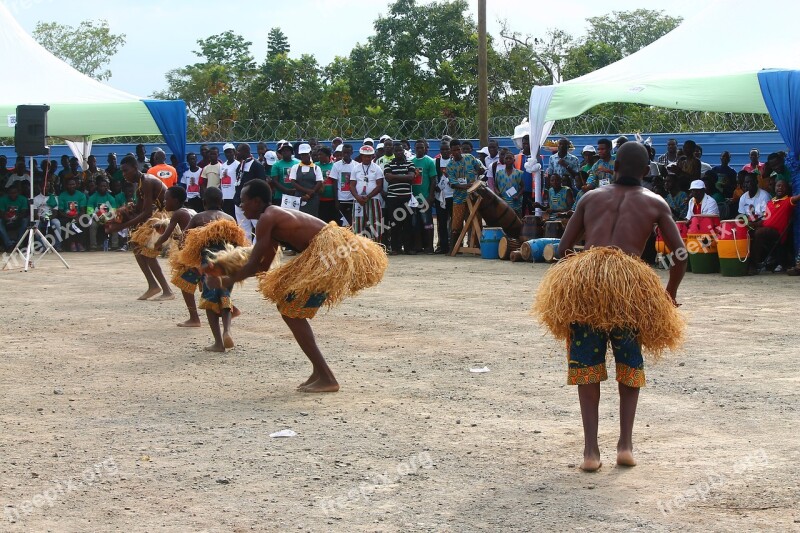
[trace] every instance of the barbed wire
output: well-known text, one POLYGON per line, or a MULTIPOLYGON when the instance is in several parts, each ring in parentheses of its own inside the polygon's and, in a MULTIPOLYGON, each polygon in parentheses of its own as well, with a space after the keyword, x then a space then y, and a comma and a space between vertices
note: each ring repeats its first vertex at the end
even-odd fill
MULTIPOLYGON (((320 140, 329 140, 337 136, 349 139, 377 138, 386 133, 396 139, 438 139, 445 135, 458 138, 474 139, 479 137, 478 121, 473 118, 442 118, 426 120, 407 120, 367 117, 337 117, 302 121, 282 120, 221 120, 212 124, 199 124, 190 122, 187 132, 187 141, 191 143, 211 142, 252 141, 276 142, 281 139, 294 140, 316 138, 320 140)), ((646 133, 684 133, 742 131, 772 131, 776 128, 769 114, 712 113, 626 105, 622 104, 617 114, 613 112, 615 104, 609 104, 609 114, 585 114, 569 119, 556 121, 552 135, 606 135, 637 132, 646 133)), ((498 116, 489 118, 489 135, 496 138, 511 137, 525 116, 498 116)), ((137 136, 105 139, 99 142, 106 144, 162 143, 161 136, 137 136)), ((13 139, 0 139, 1 145, 13 145, 13 139)), ((58 139, 53 139, 52 144, 62 144, 58 139)))

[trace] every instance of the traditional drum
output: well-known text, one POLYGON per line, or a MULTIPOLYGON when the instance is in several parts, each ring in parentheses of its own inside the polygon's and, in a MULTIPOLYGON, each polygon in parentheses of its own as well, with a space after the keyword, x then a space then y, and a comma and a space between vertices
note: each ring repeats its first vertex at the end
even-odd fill
POLYGON ((564 228, 564 222, 560 220, 550 220, 545 222, 544 238, 552 238, 559 239, 563 236, 564 228))
MULTIPOLYGON (((561 239, 545 238, 541 239, 536 239, 529 244, 530 250, 530 257, 535 262, 543 262, 545 259, 544 255, 545 247, 549 245, 557 247, 561 239)), ((553 252, 553 256, 555 256, 555 252, 553 252)))
POLYGON ((505 202, 493 192, 481 181, 476 181, 467 191, 474 196, 482 199, 479 209, 481 217, 485 220, 488 225, 502 228, 508 236, 516 238, 520 236, 522 228, 522 223, 515 213, 506 202, 505 202))
POLYGON ((505 236, 500 239, 498 246, 498 254, 500 259, 505 260, 509 259, 511 253, 520 249, 521 244, 520 240, 505 236))
POLYGON ((523 224, 521 234, 519 237, 520 241, 523 242, 542 237, 542 232, 537 218, 533 215, 525 215, 522 220, 523 224))
POLYGON ((690 221, 689 226, 686 245, 692 272, 697 274, 714 273, 719 272, 720 267, 717 246, 717 241, 719 221, 719 217, 715 215, 694 215, 690 221))
POLYGON ((544 262, 549 263, 555 262, 557 260, 558 248, 558 244, 546 244, 543 249, 543 258, 544 262))
POLYGON ((502 228, 483 228, 482 235, 480 241, 481 257, 484 259, 499 259, 498 250, 499 242, 504 237, 502 228))
POLYGON ((749 257, 750 247, 750 240, 747 225, 747 221, 742 219, 722 221, 720 228, 719 239, 717 244, 721 276, 731 277, 746 276, 748 272, 747 261, 749 257))

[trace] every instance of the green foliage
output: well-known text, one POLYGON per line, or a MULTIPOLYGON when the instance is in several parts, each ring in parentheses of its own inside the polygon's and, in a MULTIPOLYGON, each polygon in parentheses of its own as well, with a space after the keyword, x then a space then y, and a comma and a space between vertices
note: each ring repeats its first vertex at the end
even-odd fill
POLYGON ((611 15, 586 19, 590 26, 585 41, 603 43, 617 50, 622 58, 629 55, 648 45, 677 27, 682 20, 682 17, 673 17, 666 15, 661 11, 642 9, 626 12, 613 11, 611 15))
POLYGON ((111 78, 111 71, 104 67, 108 64, 119 48, 125 44, 126 38, 125 34, 115 34, 111 32, 107 20, 101 20, 97 21, 85 20, 75 27, 54 22, 38 22, 33 32, 33 38, 54 55, 67 63, 80 72, 101 81, 111 78))
POLYGON ((288 55, 290 51, 290 46, 287 37, 279 27, 273 27, 268 34, 268 56, 270 57, 282 54, 288 55))

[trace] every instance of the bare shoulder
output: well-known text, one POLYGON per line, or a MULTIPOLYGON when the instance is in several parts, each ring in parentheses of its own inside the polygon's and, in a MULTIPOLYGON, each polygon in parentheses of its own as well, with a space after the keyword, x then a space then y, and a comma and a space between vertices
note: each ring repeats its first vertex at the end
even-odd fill
POLYGON ((644 198, 649 202, 660 207, 669 208, 667 203, 665 199, 661 196, 647 189, 643 188, 642 187, 641 192, 644 198))

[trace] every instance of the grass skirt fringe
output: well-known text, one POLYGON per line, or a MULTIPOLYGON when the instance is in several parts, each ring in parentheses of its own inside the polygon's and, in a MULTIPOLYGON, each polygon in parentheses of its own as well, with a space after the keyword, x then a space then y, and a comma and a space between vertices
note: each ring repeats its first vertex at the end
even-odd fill
POLYGON ((133 246, 136 252, 146 257, 155 258, 161 254, 161 250, 157 250, 153 248, 154 245, 169 225, 170 215, 165 212, 161 211, 154 213, 152 217, 134 229, 131 233, 129 241, 133 246))
POLYGON ((364 289, 377 285, 382 279, 388 264, 388 260, 384 247, 362 236, 354 234, 349 228, 342 228, 331 222, 314 237, 307 248, 293 260, 281 266, 259 274, 259 289, 265 298, 276 303, 282 303, 287 295, 294 294, 298 299, 303 301, 311 295, 323 293, 327 295, 325 305, 329 308, 338 304, 345 298, 354 295, 364 289))
POLYGON ((249 246, 250 243, 241 227, 235 221, 220 219, 203 226, 189 230, 185 235, 183 247, 176 261, 189 267, 200 268, 203 250, 211 244, 223 242, 236 246, 249 246))
POLYGON ((666 293, 659 277, 647 264, 615 247, 594 247, 587 251, 571 255, 551 267, 542 279, 533 304, 532 314, 549 329, 557 339, 568 340, 571 323, 582 323, 600 331, 609 331, 615 328, 629 328, 638 332, 637 339, 653 361, 659 359, 665 349, 676 350, 683 342, 685 320, 666 293))

